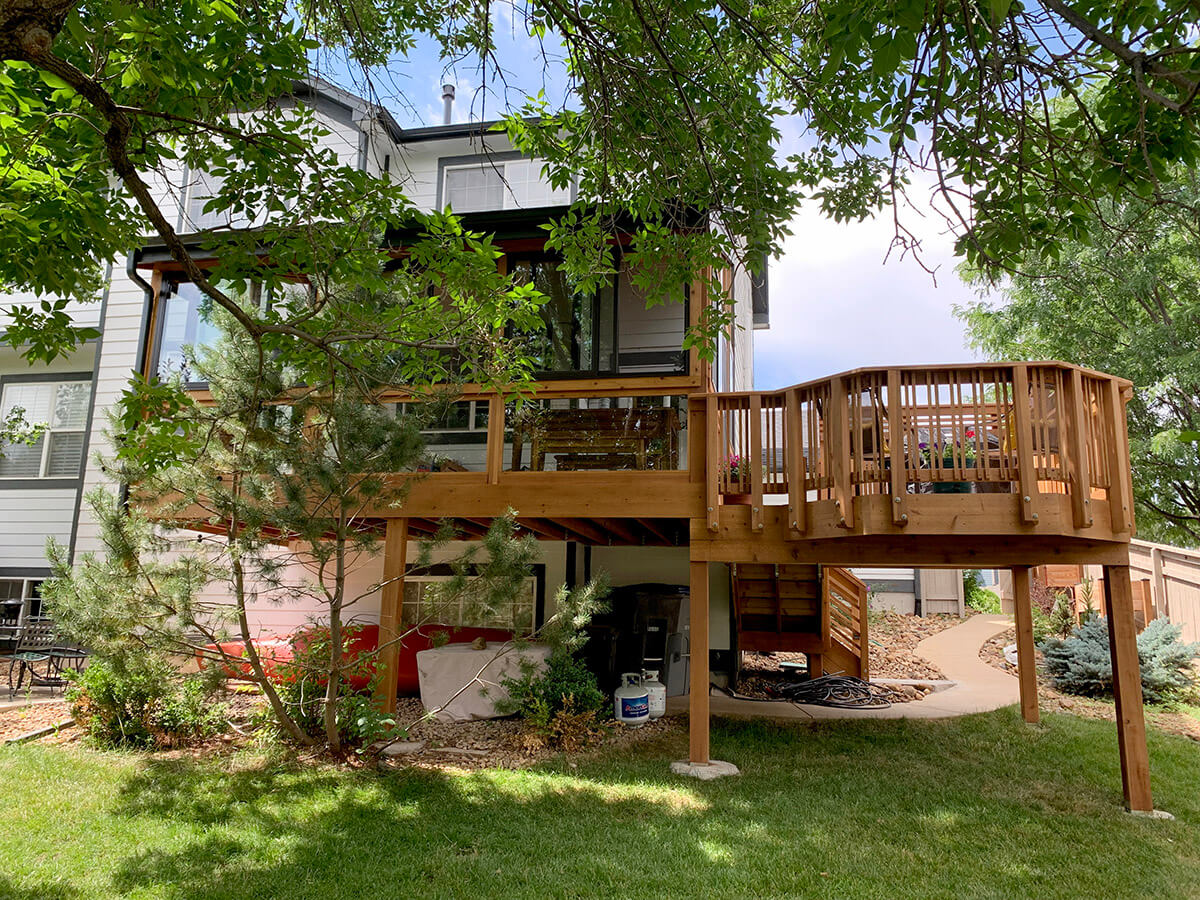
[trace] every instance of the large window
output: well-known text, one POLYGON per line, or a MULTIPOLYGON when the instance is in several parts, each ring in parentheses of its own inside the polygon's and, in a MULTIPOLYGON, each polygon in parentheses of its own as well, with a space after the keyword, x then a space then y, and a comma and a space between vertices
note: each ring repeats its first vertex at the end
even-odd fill
POLYGON ((499 210, 505 208, 505 164, 489 161, 477 164, 460 166, 449 166, 444 169, 443 206, 448 205, 457 213, 499 210))
POLYGON ((87 415, 91 392, 90 381, 78 379, 30 382, 26 381, 4 383, 0 400, 0 420, 19 408, 26 423, 44 428, 33 444, 17 442, 4 445, 0 450, 0 479, 70 479, 79 477, 81 472, 87 415))
MULTIPOLYGON (((214 317, 215 303, 192 282, 163 280, 158 297, 158 330, 156 340, 153 372, 163 379, 180 375, 186 384, 199 385, 204 382, 194 368, 198 352, 215 345, 221 334, 214 317)), ((238 284, 221 282, 217 285, 229 296, 251 309, 265 309, 271 302, 271 292, 253 283, 238 284)), ((309 287, 304 283, 287 284, 288 291, 307 292, 309 287)))
POLYGON ((591 373, 614 373, 617 367, 617 325, 615 279, 595 291, 583 291, 550 255, 540 254, 531 256, 509 256, 508 270, 519 283, 531 284, 549 299, 539 310, 544 325, 539 332, 529 335, 531 355, 539 372, 550 374, 591 373))
POLYGON ((431 573, 405 576, 401 615, 403 624, 409 626, 434 624, 452 627, 485 627, 511 630, 517 634, 530 634, 536 626, 539 577, 526 578, 527 589, 512 605, 490 610, 468 590, 448 598, 440 588, 453 577, 448 571, 444 574, 436 570, 447 568, 439 566, 431 573))

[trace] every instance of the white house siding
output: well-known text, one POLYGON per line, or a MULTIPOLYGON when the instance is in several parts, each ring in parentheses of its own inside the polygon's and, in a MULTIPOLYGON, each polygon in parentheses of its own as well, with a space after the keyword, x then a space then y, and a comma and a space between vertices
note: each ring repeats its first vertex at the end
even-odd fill
POLYGON ((44 570, 48 565, 45 553, 47 539, 52 537, 65 547, 69 545, 77 493, 76 488, 34 488, 6 489, 0 486, 0 570, 33 569, 44 570))
POLYGON ((734 272, 732 290, 734 301, 735 328, 733 337, 734 349, 734 370, 732 374, 733 383, 729 390, 736 391, 747 391, 754 390, 754 374, 752 286, 749 274, 744 267, 738 266, 734 272))
MULTIPOLYGON (((681 351, 685 328, 685 305, 681 302, 670 302, 648 307, 644 296, 635 289, 627 267, 622 267, 618 282, 618 340, 619 352, 623 360, 630 360, 630 354, 649 353, 677 353, 681 351)), ((661 371, 667 367, 660 363, 622 362, 619 369, 623 373, 636 373, 640 371, 661 371)))
POLYGON ((964 614, 962 571, 955 569, 870 568, 856 568, 852 570, 857 577, 873 588, 872 604, 875 609, 886 609, 911 615, 916 609, 917 589, 920 593, 922 614, 964 614))
MULTIPOLYGON (((81 327, 99 327, 100 323, 101 298, 97 296, 94 300, 68 302, 64 309, 74 324, 81 327)), ((15 292, 8 294, 0 294, 0 332, 4 331, 11 323, 12 319, 8 312, 13 306, 28 306, 38 310, 43 299, 57 300, 57 297, 39 297, 30 292, 15 292)), ((0 361, 0 370, 6 364, 0 361)))
MULTIPOLYGON (((108 411, 113 409, 139 365, 142 325, 148 301, 143 288, 130 278, 123 260, 113 262, 113 275, 106 304, 100 357, 94 389, 94 412, 89 443, 89 456, 85 463, 83 490, 85 495, 100 484, 112 484, 96 462, 96 455, 110 455, 111 448, 104 434, 108 426, 108 411)), ((81 507, 76 542, 76 554, 100 549, 99 530, 85 503, 81 507)))

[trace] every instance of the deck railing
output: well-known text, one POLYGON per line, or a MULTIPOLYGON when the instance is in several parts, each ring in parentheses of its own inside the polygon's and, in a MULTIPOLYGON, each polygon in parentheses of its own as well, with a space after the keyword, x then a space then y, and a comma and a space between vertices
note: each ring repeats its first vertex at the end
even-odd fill
POLYGON ((1124 380, 1059 362, 863 369, 777 391, 707 394, 709 527, 716 528, 720 504, 745 503, 751 507, 754 526, 761 528, 765 497, 786 494, 790 528, 806 532, 808 504, 833 500, 842 526, 853 528, 855 497, 891 495, 892 523, 903 528, 912 495, 922 493, 1019 493, 1022 520, 1032 524, 1039 520, 1039 498, 1047 493, 1069 496, 1076 529, 1092 525, 1091 503, 1099 498, 1109 503, 1113 533, 1132 530, 1132 499, 1124 405, 1130 385, 1124 380))

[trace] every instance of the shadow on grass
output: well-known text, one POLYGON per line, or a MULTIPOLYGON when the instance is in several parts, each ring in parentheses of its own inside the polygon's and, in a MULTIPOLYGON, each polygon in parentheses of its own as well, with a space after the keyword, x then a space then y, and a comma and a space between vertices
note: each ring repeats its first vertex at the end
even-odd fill
MULTIPOLYGON (((786 895, 845 897, 1184 896, 1200 892, 1200 845, 1193 830, 1146 828, 1117 809, 1114 754, 1092 723, 1056 722, 1049 728, 1028 729, 1006 712, 950 723, 823 723, 809 727, 718 723, 713 753, 743 767, 743 777, 703 784, 667 775, 666 760, 683 753, 682 743, 581 760, 575 770, 556 763, 531 771, 364 773, 269 764, 244 768, 182 761, 151 760, 124 785, 116 811, 133 823, 162 822, 188 833, 170 847, 137 847, 114 867, 114 888, 174 898, 291 897, 694 895, 721 896, 786 895), (1096 847, 1120 847, 1120 853, 1095 853, 1096 847)), ((1176 763, 1195 767, 1198 756, 1184 754, 1176 763)))

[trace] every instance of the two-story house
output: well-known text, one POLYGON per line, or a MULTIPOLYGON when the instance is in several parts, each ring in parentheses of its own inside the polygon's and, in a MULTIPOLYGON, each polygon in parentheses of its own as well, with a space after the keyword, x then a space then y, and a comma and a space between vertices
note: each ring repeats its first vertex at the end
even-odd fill
MULTIPOLYGON (((426 208, 453 207, 471 227, 494 235, 505 272, 518 273, 545 293, 536 409, 518 412, 493 391, 467 384, 451 412, 428 435, 434 472, 395 474, 414 481, 402 506, 372 511, 385 535, 382 555, 360 563, 355 582, 387 585, 356 612, 389 636, 422 615, 422 588, 437 572, 405 580, 411 543, 450 518, 466 539, 476 539, 510 507, 543 549, 529 595, 491 624, 522 630, 546 617, 554 588, 604 569, 617 587, 655 583, 685 587, 683 607, 667 618, 679 640, 667 652, 689 660, 691 761, 707 764, 710 664, 727 664, 731 650, 788 650, 808 654, 810 670, 867 675, 867 588, 847 567, 868 567, 884 575, 913 568, 1003 567, 1014 571, 1024 714, 1037 720, 1028 567, 1048 561, 1106 565, 1126 799, 1136 809, 1150 804, 1128 568, 1133 519, 1124 409, 1129 383, 1062 363, 985 363, 857 370, 778 390, 754 390, 752 339, 768 319, 767 288, 736 268, 716 275, 738 319, 711 363, 680 349, 685 330, 711 301, 707 280, 680 286, 676 302, 648 307, 624 267, 610 283, 588 293, 574 289, 545 248, 541 225, 576 198, 546 183, 539 163, 512 151, 504 137, 477 123, 401 130, 384 111, 326 85, 297 91, 296 102, 312 103, 344 159, 401 181, 426 208)), ((87 452, 103 447, 103 416, 134 371, 150 375, 177 370, 185 346, 206 340, 205 303, 165 252, 148 243, 114 266, 101 310, 103 337, 56 373, 45 372, 42 405, 57 422, 40 447, 10 457, 40 480, 71 469, 72 483, 0 490, 11 516, 59 490, 64 511, 47 532, 72 540, 77 551, 97 548, 96 528, 79 509, 79 490, 105 480, 87 452), (72 390, 89 394, 81 421, 72 390), (70 440, 82 445, 73 465, 65 461, 70 440)), ((200 211, 212 187, 204 174, 181 171, 162 196, 177 196, 180 231, 209 224, 200 211)), ((263 605, 254 614, 263 631, 286 632, 320 610, 263 605)), ((37 578, 38 535, 23 535, 31 576, 37 578)), ((412 399, 396 389, 399 408, 412 399)))

